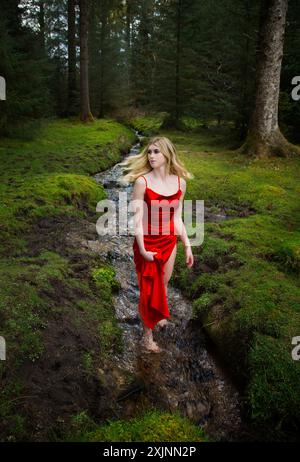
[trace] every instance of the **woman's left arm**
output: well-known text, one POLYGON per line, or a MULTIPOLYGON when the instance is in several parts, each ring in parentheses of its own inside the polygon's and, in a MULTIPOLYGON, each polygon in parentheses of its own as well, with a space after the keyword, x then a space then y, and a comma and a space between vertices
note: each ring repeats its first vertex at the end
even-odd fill
POLYGON ((187 235, 186 229, 182 219, 182 210, 183 200, 186 190, 186 181, 181 177, 181 188, 182 192, 181 196, 179 200, 179 204, 178 208, 174 211, 174 221, 175 231, 176 235, 179 235, 185 249, 186 263, 188 267, 193 267, 194 259, 189 239, 187 235))

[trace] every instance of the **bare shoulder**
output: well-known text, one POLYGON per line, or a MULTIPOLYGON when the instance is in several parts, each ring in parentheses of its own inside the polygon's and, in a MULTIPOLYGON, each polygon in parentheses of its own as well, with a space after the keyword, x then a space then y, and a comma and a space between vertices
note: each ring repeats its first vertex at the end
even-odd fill
POLYGON ((180 177, 180 183, 182 190, 186 191, 184 190, 186 190, 186 180, 184 178, 180 177))
POLYGON ((144 178, 141 177, 143 176, 140 176, 136 178, 134 182, 132 194, 132 199, 135 200, 142 200, 144 196, 146 190, 146 186, 144 178))
POLYGON ((133 192, 133 196, 136 198, 140 198, 144 195, 146 190, 146 185, 145 180, 142 176, 138 176, 134 182, 133 192))
POLYGON ((136 184, 139 186, 141 185, 145 185, 145 180, 142 176, 138 176, 140 177, 136 178, 135 183, 136 184))

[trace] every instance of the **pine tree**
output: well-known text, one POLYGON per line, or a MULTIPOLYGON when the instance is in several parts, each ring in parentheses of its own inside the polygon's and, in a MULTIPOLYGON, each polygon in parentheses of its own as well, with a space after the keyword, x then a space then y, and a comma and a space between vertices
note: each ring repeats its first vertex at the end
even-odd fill
POLYGON ((89 73, 88 50, 88 0, 80 0, 80 119, 85 122, 93 120, 93 116, 91 112, 90 106, 89 85, 89 73))
POLYGON ((300 148, 289 143, 283 135, 278 125, 278 109, 280 85, 281 66, 283 54, 284 37, 286 16, 288 4, 288 0, 269 0, 271 1, 261 3, 261 14, 258 41, 255 105, 251 118, 247 138, 245 142, 240 149, 241 152, 260 157, 264 157, 276 155, 281 156, 288 156, 296 154, 300 154, 300 148))

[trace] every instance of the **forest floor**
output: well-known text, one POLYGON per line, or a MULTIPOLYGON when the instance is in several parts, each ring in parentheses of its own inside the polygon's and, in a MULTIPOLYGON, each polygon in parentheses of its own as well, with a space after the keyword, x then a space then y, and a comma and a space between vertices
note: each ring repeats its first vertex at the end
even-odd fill
MULTIPOLYGON (((1 186, 0 311, 0 335, 6 339, 7 359, 0 362, 0 439, 4 441, 65 439, 67 433, 69 439, 117 441, 123 433, 137 439, 154 421, 168 442, 167 429, 171 424, 178 441, 203 441, 205 435, 179 416, 153 410, 134 421, 99 428, 90 417, 104 421, 114 415, 113 403, 119 383, 130 383, 131 377, 126 377, 110 363, 110 354, 122 350, 122 336, 111 308, 112 295, 117 288, 112 269, 94 253, 75 239, 79 234, 84 242, 95 234, 91 226, 97 219, 95 208, 97 202, 106 197, 104 189, 88 176, 118 163, 135 139, 133 132, 111 119, 103 119, 86 126, 65 120, 54 120, 44 125, 38 137, 31 140, 0 139, 1 186)), ((172 282, 193 302, 195 314, 199 318, 224 362, 241 383, 248 401, 249 417, 262 429, 275 428, 279 439, 292 438, 300 422, 300 362, 292 359, 292 338, 300 335, 300 250, 299 159, 276 158, 261 160, 246 158, 233 150, 238 145, 227 128, 215 127, 186 131, 161 130, 156 119, 141 118, 131 123, 146 133, 166 135, 174 142, 182 159, 195 178, 188 181, 185 199, 203 200, 207 212, 221 218, 216 222, 205 221, 204 243, 193 248, 195 263, 191 271, 185 267, 182 249, 178 249, 172 282)))
MULTIPOLYGON (((91 175, 109 168, 121 160, 136 139, 133 131, 111 119, 102 119, 86 125, 70 120, 45 121, 33 139, 7 139, 0 139, 1 186, 0 311, 1 335, 6 340, 6 360, 0 362, 0 441, 26 441, 99 440, 102 429, 98 424, 114 417, 116 399, 121 387, 131 382, 132 377, 110 362, 110 356, 123 350, 122 333, 116 322, 113 306, 113 293, 119 289, 112 267, 96 253, 90 250, 86 243, 95 237, 96 203, 107 196, 104 188, 92 179, 91 175)), ((145 403, 146 412, 131 422, 122 422, 120 434, 133 438, 156 438, 149 428, 168 440, 170 426, 177 441, 204 441, 205 437, 200 429, 179 415, 166 413, 145 403)), ((116 435, 117 422, 113 424, 102 438, 108 442, 111 434, 116 435)))
MULTIPOLYGON (((183 294, 192 300, 195 316, 200 320, 218 352, 244 391, 250 419, 259 429, 274 429, 275 438, 298 440, 300 420, 300 362, 292 358, 293 338, 300 336, 300 203, 299 198, 300 158, 282 158, 256 159, 246 157, 234 151, 240 144, 232 138, 233 131, 220 126, 205 127, 183 132, 159 129, 159 134, 169 137, 177 146, 180 157, 189 171, 193 173, 194 179, 187 181, 187 192, 184 199, 204 201, 205 211, 204 239, 202 244, 193 246, 195 263, 191 272, 185 266, 182 248, 178 253, 172 278, 174 285, 182 290, 183 294), (210 220, 211 213, 219 220, 210 220)), ((134 126, 150 133, 158 128, 151 117, 134 120, 134 126)))

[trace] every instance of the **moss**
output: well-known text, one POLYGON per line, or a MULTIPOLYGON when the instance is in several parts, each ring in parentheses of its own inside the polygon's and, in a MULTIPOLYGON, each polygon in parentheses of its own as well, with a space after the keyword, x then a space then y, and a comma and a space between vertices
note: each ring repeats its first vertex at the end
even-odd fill
POLYGON ((141 116, 132 118, 127 122, 134 128, 148 136, 151 136, 158 132, 158 131, 163 124, 168 114, 164 112, 160 112, 162 113, 157 113, 153 115, 146 115, 142 117, 141 116))
POLYGON ((116 273, 115 269, 111 266, 104 266, 106 267, 94 268, 92 271, 92 277, 95 282, 96 286, 100 289, 101 293, 106 291, 108 286, 109 287, 114 291, 118 290, 120 287, 120 283, 115 279, 116 273))
POLYGON ((27 242, 21 238, 25 231, 29 233, 33 222, 45 217, 56 216, 84 217, 87 212, 95 213, 96 203, 106 196, 104 188, 86 175, 103 170, 121 160, 121 152, 127 149, 135 138, 134 134, 128 129, 110 119, 101 119, 92 124, 82 124, 77 121, 64 119, 43 122, 36 138, 32 140, 1 138, 0 144, 1 183, 0 192, 1 201, 0 210, 1 225, 0 230, 0 254, 5 255, 15 253, 23 254, 27 242))
MULTIPOLYGON (((87 313, 87 319, 91 320, 98 330, 99 340, 104 355, 112 351, 119 351, 122 345, 122 336, 115 319, 112 301, 112 291, 114 287, 114 279, 107 280, 103 286, 99 283, 101 290, 97 293, 92 285, 92 280, 84 282, 73 277, 73 273, 71 269, 69 260, 54 252, 45 250, 36 257, 15 259, 14 261, 2 261, 0 268, 0 288, 1 298, 0 303, 1 335, 6 339, 8 359, 3 366, 6 370, 18 367, 27 360, 36 361, 43 353, 42 331, 57 309, 61 295, 72 300, 76 291, 80 291, 81 298, 75 300, 74 305, 77 309, 87 313)), ((103 272, 111 275, 111 268, 103 266, 103 272)), ((73 321, 76 322, 76 314, 73 321)), ((79 323, 83 322, 79 318, 79 323)))
POLYGON ((6 340, 8 360, 5 363, 5 368, 15 367, 14 360, 18 365, 27 359, 34 361, 39 357, 43 350, 40 331, 43 326, 42 315, 46 309, 46 302, 39 295, 35 287, 31 284, 29 275, 26 269, 21 267, 15 262, 1 261, 0 272, 0 287, 1 299, 0 303, 1 329, 1 334, 6 340))
POLYGON ((292 360, 291 353, 291 343, 290 339, 282 340, 278 341, 271 336, 268 336, 257 333, 255 335, 252 347, 249 353, 249 367, 251 371, 251 379, 248 385, 248 395, 249 407, 253 421, 262 426, 270 424, 270 416, 272 416, 276 432, 281 432, 285 425, 291 423, 291 416, 295 417, 294 423, 295 429, 299 428, 300 421, 300 417, 297 411, 300 407, 300 382, 299 378, 300 370, 300 362, 292 360))
POLYGON ((219 143, 213 132, 185 133, 166 130, 160 133, 170 137, 177 147, 180 155, 187 167, 194 175, 194 180, 188 181, 186 199, 200 199, 215 213, 220 211, 232 217, 218 222, 210 222, 208 214, 205 223, 204 243, 193 247, 195 262, 191 270, 186 267, 183 249, 180 243, 172 280, 193 302, 194 315, 200 318, 206 331, 215 344, 220 354, 244 390, 250 418, 258 425, 277 427, 283 432, 299 425, 299 405, 291 388, 293 383, 298 391, 298 363, 291 362, 291 339, 300 333, 299 246, 300 242, 299 174, 300 159, 296 157, 255 159, 246 157, 238 152, 224 149, 225 143, 219 143), (284 371, 287 391, 280 380, 278 371, 284 371), (272 396, 267 388, 271 382, 272 396))
MULTIPOLYGON (((194 248, 195 264, 191 271, 185 267, 183 248, 179 246, 174 275, 175 283, 194 301, 195 315, 200 316, 208 333, 216 343, 228 364, 244 382, 249 414, 256 423, 280 429, 299 425, 298 363, 290 361, 291 338, 299 334, 299 241, 299 158, 252 159, 231 150, 232 138, 220 127, 189 132, 188 137, 183 131, 161 130, 162 120, 161 116, 135 120, 134 125, 151 133, 156 132, 169 137, 175 144, 188 169, 194 174, 194 180, 188 181, 186 199, 201 199, 216 212, 222 211, 235 217, 216 223, 205 223, 205 239, 201 246, 194 248)), ((1 240, 0 289, 0 317, 3 328, 2 334, 8 341, 9 360, 1 365, 1 376, 6 378, 7 394, 1 396, 3 422, 16 439, 24 437, 25 429, 13 400, 21 394, 22 383, 18 391, 13 373, 24 358, 35 362, 42 352, 42 334, 45 323, 55 312, 74 309, 72 321, 83 329, 93 324, 104 357, 122 346, 121 337, 112 308, 112 293, 118 285, 110 268, 96 259, 86 272, 77 274, 70 263, 73 256, 50 242, 44 252, 35 247, 33 257, 30 252, 38 239, 37 228, 42 223, 50 224, 50 216, 75 221, 95 211, 95 203, 105 195, 104 189, 86 176, 107 168, 120 160, 120 151, 126 149, 135 138, 130 131, 111 119, 102 119, 92 124, 81 124, 77 121, 57 120, 42 125, 38 138, 27 140, 2 139, 0 145, 1 180, 0 233, 1 240)), ((137 438, 155 438, 157 428, 168 438, 170 429, 179 429, 167 419, 163 427, 158 413, 149 420, 140 420, 132 426, 124 422, 113 427, 83 429, 77 438, 122 439, 124 434, 133 441, 137 438)), ((94 360, 93 351, 81 359, 88 370, 94 360)))
POLYGON ((150 409, 144 413, 134 418, 126 420, 109 420, 106 424, 98 425, 90 419, 86 412, 73 417, 71 432, 66 436, 65 441, 95 442, 136 442, 140 441, 165 442, 183 442, 187 441, 198 442, 203 442, 208 441, 202 429, 190 423, 188 419, 184 418, 177 412, 171 414, 154 409, 150 409))
POLYGON ((83 366, 87 375, 93 375, 93 357, 91 353, 92 352, 85 352, 83 355, 82 360, 83 366))
POLYGON ((193 302, 193 317, 202 317, 205 313, 207 314, 210 307, 212 306, 213 302, 213 295, 207 292, 205 292, 193 302))
MULTIPOLYGON (((66 245, 66 234, 73 225, 79 226, 82 219, 97 218, 95 211, 97 202, 106 196, 104 188, 88 176, 109 167, 121 159, 121 151, 125 152, 136 137, 131 131, 111 119, 100 119, 91 124, 82 124, 75 120, 43 120, 33 136, 26 139, 4 138, 0 140, 1 185, 0 225, 0 308, 1 334, 6 340, 7 360, 0 363, 1 384, 5 385, 0 395, 1 435, 7 439, 18 440, 26 437, 27 427, 26 417, 18 410, 26 400, 21 399, 25 378, 26 364, 39 361, 45 350, 43 334, 50 321, 55 322, 63 316, 69 316, 82 333, 97 335, 104 356, 122 346, 121 333, 116 324, 111 295, 116 283, 110 279, 106 280, 107 298, 101 297, 105 290, 95 290, 93 278, 74 268, 78 257, 76 248, 66 245), (86 311, 87 319, 82 316, 86 311), (102 331, 100 326, 103 321, 102 331)), ((93 267, 100 267, 99 256, 85 255, 85 265, 93 267)), ((83 358, 83 365, 89 370, 95 353, 91 351, 90 355, 83 358)), ((30 395, 26 405, 30 407, 30 395)), ((111 274, 109 267, 106 274, 111 274)))
POLYGON ((18 183, 20 176, 48 173, 59 173, 92 174, 105 169, 119 161, 121 157, 120 152, 129 147, 136 138, 132 131, 111 119, 100 119, 91 124, 83 124, 75 120, 63 119, 49 120, 45 120, 42 125, 37 137, 31 141, 15 139, 2 138, 0 142, 0 159, 2 167, 1 176, 3 182, 8 183, 12 182, 18 183))
POLYGON ((7 441, 13 442, 24 439, 26 436, 26 428, 24 416, 20 415, 20 414, 16 405, 22 397, 22 393, 23 389, 21 382, 16 378, 14 382, 8 385, 0 390, 0 430, 2 435, 7 434, 8 436, 7 441))
POLYGON ((291 157, 300 155, 300 149, 298 146, 294 145, 287 140, 282 133, 279 128, 273 135, 271 139, 266 141, 265 139, 249 130, 246 140, 243 144, 238 150, 239 153, 249 155, 261 159, 274 156, 285 157, 291 157))
POLYGON ((115 319, 106 319, 99 323, 98 329, 99 339, 103 359, 107 359, 110 355, 115 354, 120 354, 124 351, 124 347, 122 334, 122 330, 116 323, 115 319))
POLYGON ((276 247, 274 246, 273 252, 269 254, 269 258, 276 262, 288 272, 294 272, 298 274, 300 273, 300 240, 298 235, 292 235, 284 241, 283 239, 279 242, 276 247))

